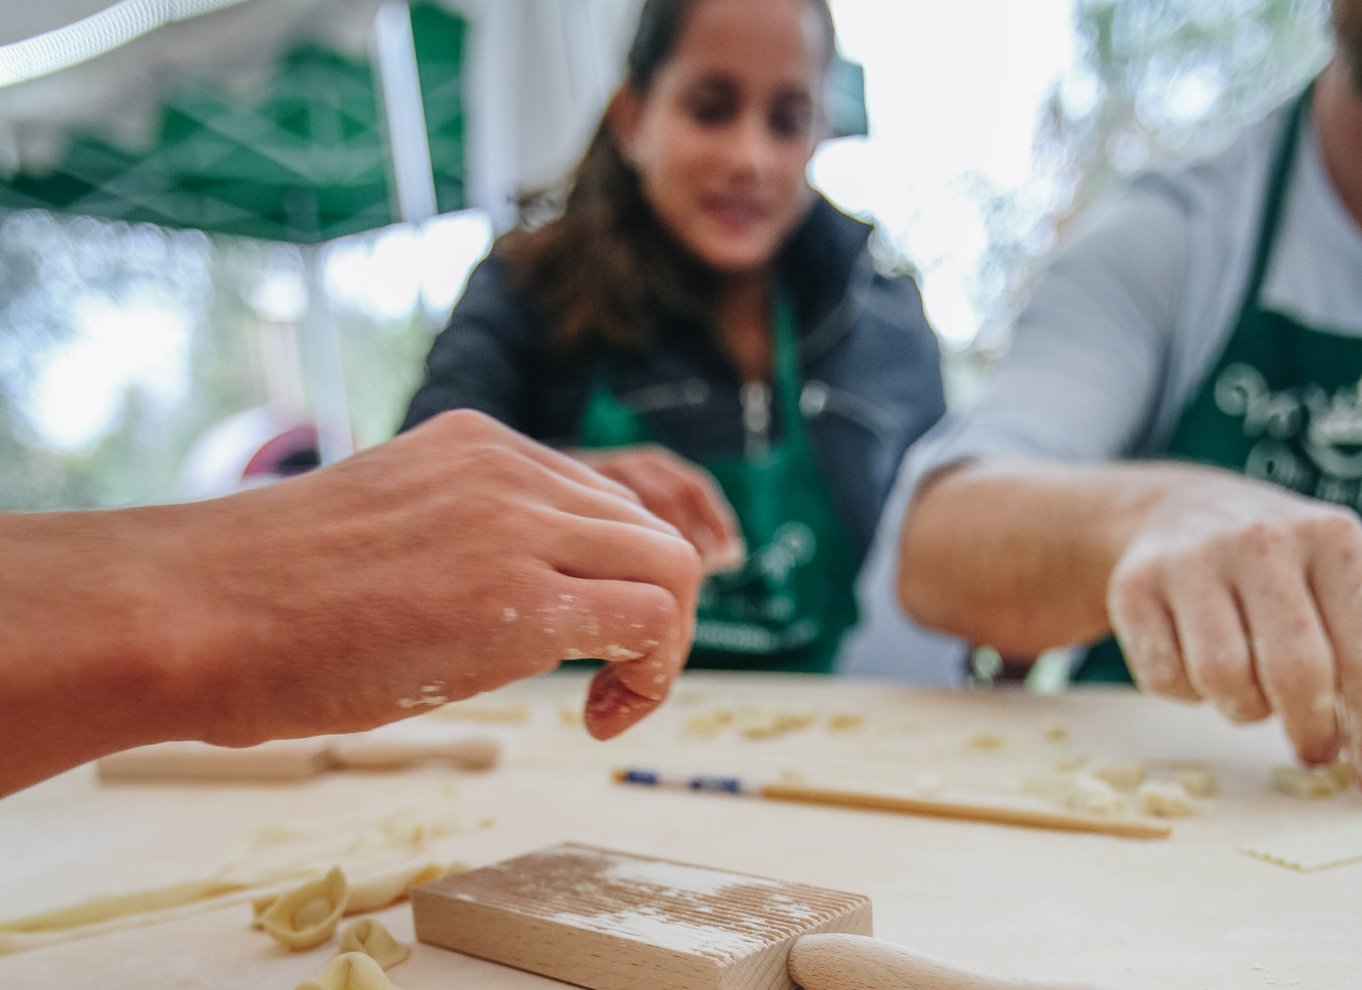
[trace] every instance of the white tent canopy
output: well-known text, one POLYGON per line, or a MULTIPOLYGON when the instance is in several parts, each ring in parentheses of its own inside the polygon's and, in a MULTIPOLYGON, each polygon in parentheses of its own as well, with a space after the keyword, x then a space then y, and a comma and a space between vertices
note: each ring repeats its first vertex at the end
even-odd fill
MULTIPOLYGON (((0 172, 56 159, 71 131, 97 126, 117 139, 135 144, 155 127, 158 108, 168 89, 185 80, 207 78, 227 86, 246 86, 270 72, 275 57, 302 39, 318 39, 341 51, 364 54, 371 42, 376 15, 385 0, 200 0, 198 7, 219 7, 197 16, 174 20, 194 3, 154 3, 170 22, 99 56, 27 81, 0 87, 0 172)), ((470 24, 467 187, 469 204, 487 210, 499 228, 511 220, 516 194, 556 180, 574 164, 617 78, 640 0, 439 0, 441 5, 464 16, 470 24)), ((0 45, 35 47, 34 38, 112 8, 98 0, 48 0, 41 4, 0 4, 0 45)), ((10 65, 23 49, 8 48, 10 65)))

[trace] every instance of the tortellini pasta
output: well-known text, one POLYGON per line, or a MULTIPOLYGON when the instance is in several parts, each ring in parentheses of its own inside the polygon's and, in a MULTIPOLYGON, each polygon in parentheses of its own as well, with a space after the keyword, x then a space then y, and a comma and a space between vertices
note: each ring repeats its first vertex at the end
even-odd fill
POLYGON ((261 926, 277 941, 291 950, 299 951, 317 946, 333 935, 348 904, 349 890, 345 876, 339 867, 335 867, 319 880, 312 881, 283 894, 260 915, 261 926))
POLYGON ((412 951, 410 947, 400 942, 379 922, 369 919, 361 919, 350 924, 342 934, 340 942, 340 953, 363 953, 377 962, 382 969, 387 970, 403 962, 410 957, 412 951))
POLYGON ((399 990, 388 978, 379 964, 373 959, 361 952, 348 952, 337 956, 326 965, 315 980, 298 985, 297 990, 399 990))

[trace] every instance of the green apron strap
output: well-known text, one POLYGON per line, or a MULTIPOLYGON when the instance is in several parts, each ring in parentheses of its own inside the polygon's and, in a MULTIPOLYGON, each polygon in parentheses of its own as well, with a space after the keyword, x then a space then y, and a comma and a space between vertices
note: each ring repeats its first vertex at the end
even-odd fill
POLYGON ((799 348, 793 299, 789 291, 778 287, 773 302, 774 342, 773 369, 776 388, 780 398, 787 433, 798 430, 802 437, 805 433, 800 406, 802 387, 799 348))
POLYGON ((1256 306, 1261 286, 1266 276, 1279 226, 1293 162, 1299 143, 1299 132, 1306 109, 1309 105, 1314 88, 1313 80, 1293 103, 1273 160, 1264 201, 1263 218, 1260 224, 1251 273, 1240 309, 1241 314, 1256 306))
MULTIPOLYGON (((1275 150, 1263 198, 1263 211, 1258 230, 1250 274, 1225 352, 1229 351, 1237 339, 1258 322, 1259 299, 1277 237, 1293 164, 1299 144, 1299 132, 1314 89, 1313 81, 1296 99, 1290 109, 1275 150)), ((1090 648, 1071 678, 1078 683, 1131 683, 1132 677, 1115 637, 1107 637, 1090 648)), ((1169 444, 1168 455, 1179 456, 1182 435, 1208 389, 1212 389, 1219 365, 1224 359, 1224 353, 1208 367, 1205 380, 1193 393, 1193 398, 1183 412, 1169 444)))

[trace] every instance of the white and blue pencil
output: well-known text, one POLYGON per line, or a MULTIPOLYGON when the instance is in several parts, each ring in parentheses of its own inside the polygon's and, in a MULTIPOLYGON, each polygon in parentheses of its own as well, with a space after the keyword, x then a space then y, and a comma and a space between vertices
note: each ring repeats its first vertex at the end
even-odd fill
POLYGON ((784 783, 768 783, 727 775, 692 775, 668 773, 638 768, 613 770, 613 777, 618 783, 717 794, 753 797, 770 800, 879 811, 1034 828, 1103 834, 1140 839, 1162 839, 1171 836, 1171 827, 1166 823, 1124 818, 1109 818, 1054 810, 967 801, 949 801, 896 794, 831 789, 784 783))

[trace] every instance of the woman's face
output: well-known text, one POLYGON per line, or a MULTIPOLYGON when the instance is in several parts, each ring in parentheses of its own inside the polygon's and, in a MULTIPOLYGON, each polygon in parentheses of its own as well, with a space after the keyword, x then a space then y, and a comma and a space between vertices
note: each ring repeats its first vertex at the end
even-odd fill
POLYGON ((676 47, 643 95, 626 88, 610 116, 623 155, 638 171, 646 199, 674 237, 704 263, 725 274, 749 273, 770 263, 802 217, 810 197, 805 171, 822 129, 822 90, 828 43, 826 28, 807 0, 700 0, 691 12, 676 47))

